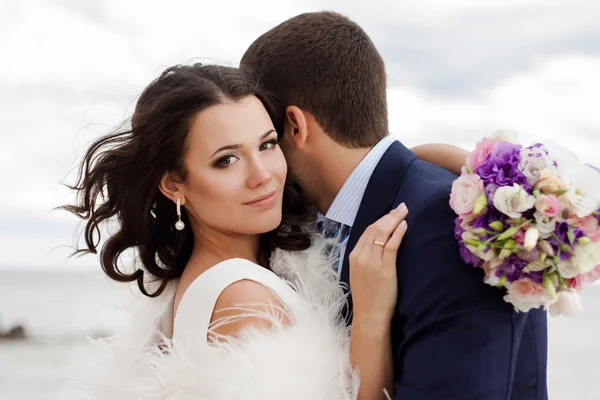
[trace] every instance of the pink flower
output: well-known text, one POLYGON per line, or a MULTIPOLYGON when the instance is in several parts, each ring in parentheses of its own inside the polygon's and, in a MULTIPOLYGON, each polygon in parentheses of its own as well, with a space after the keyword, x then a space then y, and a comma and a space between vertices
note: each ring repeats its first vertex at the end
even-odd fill
POLYGON ((518 312, 526 312, 533 308, 537 308, 548 303, 550 298, 544 288, 539 284, 527 278, 523 278, 512 283, 506 283, 507 295, 503 297, 505 301, 512 304, 518 312))
POLYGON ((579 290, 589 287, 596 281, 600 278, 600 264, 592 270, 586 273, 578 275, 570 280, 569 285, 572 289, 579 290))
POLYGON ((459 217, 464 219, 473 216, 474 207, 476 198, 481 194, 484 193, 484 183, 478 175, 474 173, 468 173, 463 170, 463 174, 453 182, 450 198, 450 205, 459 217))
POLYGON ((523 296, 532 297, 540 295, 546 293, 542 286, 536 283, 529 279, 525 278, 517 281, 513 282, 512 286, 512 290, 515 294, 523 296))
POLYGON ((468 155, 466 159, 466 166, 474 171, 483 163, 492 151, 495 146, 500 142, 500 138, 489 139, 491 138, 484 138, 483 140, 477 143, 475 150, 468 155))
POLYGON ((599 224, 598 220, 592 215, 589 216, 582 219, 579 219, 578 224, 583 231, 585 232, 586 236, 592 237, 592 236, 596 235, 598 230, 599 224))
POLYGON ((550 218, 554 218, 559 214, 560 210, 560 203, 558 197, 555 195, 552 194, 548 195, 542 195, 538 197, 536 203, 535 208, 539 211, 545 216, 550 218))
POLYGON ((526 229, 524 228, 523 228, 513 235, 513 238, 519 246, 523 246, 524 245, 524 241, 526 229))
POLYGON ((578 227, 582 229, 586 235, 588 237, 594 242, 600 242, 600 225, 598 220, 593 216, 591 215, 584 218, 577 218, 575 215, 568 220, 578 227))

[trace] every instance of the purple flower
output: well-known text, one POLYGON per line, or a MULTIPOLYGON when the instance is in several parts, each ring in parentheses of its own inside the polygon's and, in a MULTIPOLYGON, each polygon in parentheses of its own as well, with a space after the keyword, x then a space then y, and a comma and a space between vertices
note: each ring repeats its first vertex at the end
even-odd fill
POLYGON ((461 227, 462 219, 460 218, 456 218, 455 221, 454 238, 459 242, 460 248, 460 253, 461 257, 465 263, 475 266, 479 266, 482 260, 478 257, 473 254, 466 246, 462 238, 462 234, 466 231, 461 227))
POLYGON ((541 271, 537 271, 535 272, 525 273, 524 276, 528 278, 534 282, 539 284, 541 285, 543 281, 543 272, 541 271))
POLYGON ((478 167, 476 172, 482 179, 487 186, 491 184, 499 186, 510 186, 516 183, 520 184, 527 190, 531 190, 531 186, 523 173, 518 168, 521 158, 520 151, 523 146, 506 142, 500 142, 493 150, 483 164, 478 167))
MULTIPOLYGON (((561 261, 565 261, 570 260, 572 256, 568 253, 564 251, 561 250, 559 241, 558 241, 554 238, 550 238, 546 240, 549 243, 552 248, 554 252, 554 254, 560 254, 560 257, 559 257, 561 261)), ((569 242, 564 242, 567 243, 569 242)))
POLYGON ((480 265, 482 260, 471 252, 461 240, 460 243, 460 253, 461 257, 466 264, 469 264, 474 266, 477 267, 480 265))
POLYGON ((550 245, 555 255, 558 254, 560 247, 560 243, 553 237, 549 238, 548 237, 547 241, 550 245))
POLYGON ((584 231, 580 228, 575 228, 574 231, 574 241, 572 244, 573 248, 577 242, 578 244, 578 240, 583 237, 586 236, 585 231, 584 231))
POLYGON ((536 283, 542 284, 543 278, 543 271, 530 272, 528 273, 522 271, 529 263, 526 261, 521 259, 515 255, 511 255, 511 256, 504 260, 504 264, 500 266, 496 269, 496 276, 500 278, 506 274, 507 281, 511 283, 524 278, 527 278, 536 283))
POLYGON ((582 229, 578 228, 573 229, 573 238, 574 238, 573 242, 570 241, 568 233, 571 229, 571 225, 567 222, 563 222, 558 224, 555 230, 557 236, 561 242, 567 244, 573 249, 579 238, 586 236, 585 232, 582 229))
POLYGON ((600 208, 592 215, 594 215, 596 219, 600 221, 600 208))
POLYGON ((570 243, 568 240, 568 233, 570 229, 570 224, 567 222, 563 222, 556 225, 555 232, 560 241, 564 243, 570 243))
POLYGON ((525 276, 530 274, 523 274, 523 269, 528 265, 527 261, 521 259, 515 255, 512 255, 504 260, 504 264, 496 269, 496 276, 499 277, 506 275, 508 282, 513 282, 525 276))
POLYGON ((509 217, 500 212, 491 204, 489 204, 487 213, 476 218, 472 223, 473 228, 484 228, 490 230, 492 229, 488 226, 493 222, 498 221, 505 223, 508 218, 509 217))

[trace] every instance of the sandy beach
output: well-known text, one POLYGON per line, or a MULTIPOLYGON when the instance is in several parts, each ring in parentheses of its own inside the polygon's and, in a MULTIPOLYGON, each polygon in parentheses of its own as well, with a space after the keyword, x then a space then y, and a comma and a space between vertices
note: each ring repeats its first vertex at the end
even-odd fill
MULTIPOLYGON (((85 335, 96 333, 109 332, 125 323, 124 314, 117 306, 123 302, 123 294, 94 275, 75 273, 19 273, 0 271, 0 296, 2 327, 22 322, 34 339, 23 341, 0 341, 0 400, 74 400, 79 398, 76 390, 67 384, 82 360, 91 355, 91 349, 84 339, 85 335)), ((581 316, 574 318, 551 318, 549 326, 549 353, 548 382, 550 399, 569 400, 590 400, 600 398, 600 341, 596 340, 600 332, 600 287, 593 287, 582 293, 582 300, 586 310, 581 316)))

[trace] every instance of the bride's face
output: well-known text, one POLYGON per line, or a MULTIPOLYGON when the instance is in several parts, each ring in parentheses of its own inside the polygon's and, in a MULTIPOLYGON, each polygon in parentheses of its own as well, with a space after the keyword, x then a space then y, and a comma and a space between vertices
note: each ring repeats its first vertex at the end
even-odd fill
POLYGON ((258 98, 250 96, 236 102, 228 101, 211 107, 199 113, 192 122, 188 137, 189 142, 185 162, 188 173, 185 191, 185 207, 193 222, 202 227, 243 234, 259 234, 273 230, 280 224, 282 215, 282 198, 287 170, 286 161, 277 143, 277 136, 268 113, 258 98))

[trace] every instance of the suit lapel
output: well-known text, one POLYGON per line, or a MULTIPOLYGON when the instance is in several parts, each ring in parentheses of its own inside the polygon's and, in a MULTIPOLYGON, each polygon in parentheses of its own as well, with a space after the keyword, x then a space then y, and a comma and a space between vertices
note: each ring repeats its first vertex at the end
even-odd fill
MULTIPOLYGON (((349 287, 349 277, 350 271, 349 256, 363 232, 366 228, 388 212, 392 207, 402 181, 403 176, 407 168, 416 157, 412 152, 396 140, 387 150, 376 167, 368 183, 358 212, 349 237, 344 256, 341 274, 341 281, 349 287)), ((345 312, 347 322, 351 322, 352 300, 351 295, 348 295, 348 308, 345 312)))

